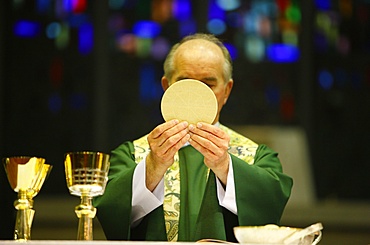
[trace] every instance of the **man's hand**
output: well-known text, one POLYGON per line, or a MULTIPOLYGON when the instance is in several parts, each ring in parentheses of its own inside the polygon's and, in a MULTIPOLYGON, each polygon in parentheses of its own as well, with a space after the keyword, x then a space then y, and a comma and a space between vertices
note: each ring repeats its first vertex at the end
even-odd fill
POLYGON ((189 128, 191 137, 189 141, 191 145, 201 153, 204 157, 204 162, 216 175, 222 183, 226 186, 227 181, 227 177, 229 166, 229 157, 228 150, 230 138, 226 133, 216 126, 210 124, 204 123, 199 123, 196 125, 190 125, 189 128))
POLYGON ((189 140, 190 136, 188 133, 188 122, 180 122, 177 120, 172 120, 157 126, 154 130, 150 132, 147 139, 151 150, 146 159, 146 185, 149 190, 153 191, 163 177, 168 167, 172 165, 174 161, 174 156, 177 151, 189 140))

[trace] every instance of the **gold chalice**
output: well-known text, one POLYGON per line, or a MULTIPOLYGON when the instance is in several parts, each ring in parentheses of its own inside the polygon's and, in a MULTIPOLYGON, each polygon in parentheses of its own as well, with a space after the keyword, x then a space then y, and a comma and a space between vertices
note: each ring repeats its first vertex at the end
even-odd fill
POLYGON ((108 177, 107 177, 110 164, 109 160, 110 156, 107 154, 99 152, 71 152, 65 154, 65 169, 67 185, 71 194, 81 197, 81 203, 75 207, 76 214, 79 220, 77 240, 93 240, 93 219, 96 213, 96 209, 92 205, 92 198, 95 196, 103 195, 108 177))
POLYGON ((14 240, 26 241, 31 239, 31 227, 35 211, 33 209, 33 199, 39 192, 44 182, 52 169, 52 165, 45 164, 45 159, 41 158, 25 156, 18 156, 14 157, 3 158, 3 162, 7 176, 12 189, 16 192, 18 192, 18 200, 14 201, 14 206, 17 210, 16 223, 15 222, 14 240))

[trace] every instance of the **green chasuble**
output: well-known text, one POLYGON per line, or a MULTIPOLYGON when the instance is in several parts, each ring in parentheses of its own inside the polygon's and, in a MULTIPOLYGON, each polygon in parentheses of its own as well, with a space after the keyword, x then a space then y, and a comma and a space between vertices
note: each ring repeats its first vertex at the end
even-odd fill
MULTIPOLYGON (((219 205, 218 201, 215 175, 203 164, 203 156, 190 145, 179 150, 180 174, 180 213, 178 241, 195 241, 206 238, 234 241, 233 227, 238 226, 274 224, 279 224, 280 219, 291 192, 292 179, 286 175, 282 173, 282 167, 276 153, 264 145, 259 145, 222 125, 219 126, 230 135, 229 152, 231 156, 234 175, 237 208, 238 216, 219 205)), ((162 205, 150 213, 135 227, 131 229, 130 224, 133 174, 138 162, 144 157, 148 148, 145 136, 134 142, 126 142, 111 152, 111 164, 108 181, 104 195, 94 199, 94 204, 97 208, 97 215, 108 240, 134 240, 167 241, 163 209, 162 205)))

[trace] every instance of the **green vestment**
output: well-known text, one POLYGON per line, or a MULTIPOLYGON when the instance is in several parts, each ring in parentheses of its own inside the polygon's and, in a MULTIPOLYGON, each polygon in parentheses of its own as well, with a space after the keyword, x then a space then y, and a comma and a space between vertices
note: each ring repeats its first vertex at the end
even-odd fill
MULTIPOLYGON (((231 156, 234 175, 237 208, 238 216, 219 205, 218 201, 215 175, 203 164, 203 156, 191 146, 184 147, 179 151, 180 173, 180 213, 178 241, 195 241, 206 238, 234 241, 233 226, 279 224, 280 219, 291 192, 292 179, 286 175, 282 173, 282 167, 276 153, 264 145, 258 145, 246 138, 221 125, 222 129, 230 135, 230 147, 229 152, 231 156)), ((130 228, 132 185, 133 174, 139 160, 140 151, 145 151, 143 145, 138 146, 132 142, 126 142, 113 150, 111 156, 111 166, 109 172, 109 178, 104 195, 94 199, 94 204, 97 208, 97 215, 107 239, 112 240, 134 240, 167 241, 163 209, 162 205, 150 213, 134 228, 130 228)), ((146 142, 146 137, 142 137, 141 142, 146 142)))

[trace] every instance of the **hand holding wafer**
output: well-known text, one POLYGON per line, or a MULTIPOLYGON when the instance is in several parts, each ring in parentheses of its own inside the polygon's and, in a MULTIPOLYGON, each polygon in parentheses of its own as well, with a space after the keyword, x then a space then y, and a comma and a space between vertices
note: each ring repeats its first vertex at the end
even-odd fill
POLYGON ((216 126, 210 124, 204 123, 198 123, 195 125, 189 125, 190 134, 191 136, 189 140, 190 144, 201 153, 204 157, 204 162, 216 175, 225 186, 227 181, 227 176, 229 164, 229 158, 228 149, 230 138, 226 133, 216 126))
POLYGON ((153 190, 157 185, 162 178, 166 170, 173 162, 175 153, 189 140, 190 136, 188 133, 188 122, 180 122, 176 119, 159 125, 151 132, 149 134, 147 139, 151 150, 146 160, 147 164, 146 173, 147 178, 146 183, 148 189, 153 190))

